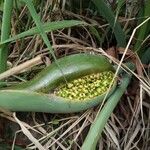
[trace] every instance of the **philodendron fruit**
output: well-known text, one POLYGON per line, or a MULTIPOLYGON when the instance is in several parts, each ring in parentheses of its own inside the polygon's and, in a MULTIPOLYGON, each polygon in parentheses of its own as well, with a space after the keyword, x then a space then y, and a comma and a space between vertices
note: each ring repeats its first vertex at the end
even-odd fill
POLYGON ((78 79, 75 79, 67 84, 65 84, 61 86, 56 89, 55 88, 54 94, 61 97, 70 99, 81 100, 87 100, 95 97, 99 95, 101 95, 107 91, 112 81, 114 74, 112 71, 104 71, 104 72, 88 75, 85 76, 78 79))
MULTIPOLYGON (((32 80, 10 88, 0 90, 0 107, 8 109, 14 111, 27 111, 42 112, 61 113, 78 112, 94 106, 98 104, 103 100, 106 95, 109 86, 111 82, 114 75, 114 68, 104 56, 97 55, 83 54, 73 54, 75 55, 66 56, 57 60, 57 62, 54 62, 43 70, 32 80)), ((117 80, 115 79, 112 85, 108 94, 107 95, 107 99, 115 89, 117 80)))

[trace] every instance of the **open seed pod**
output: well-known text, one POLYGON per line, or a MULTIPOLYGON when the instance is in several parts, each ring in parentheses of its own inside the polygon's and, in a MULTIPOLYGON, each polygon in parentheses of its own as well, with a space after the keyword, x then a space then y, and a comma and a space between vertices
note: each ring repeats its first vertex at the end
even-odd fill
MULTIPOLYGON (((14 87, 10 89, 6 89, 0 90, 0 107, 8 109, 14 111, 27 111, 42 112, 61 113, 78 112, 94 106, 103 100, 107 92, 110 83, 113 76, 114 69, 107 59, 104 56, 85 54, 76 54, 74 55, 67 56, 57 60, 57 63, 53 63, 42 71, 32 80, 14 87), (60 94, 64 89, 68 91, 70 90, 70 95, 64 96, 60 94), (76 94, 73 98, 74 92, 76 94)), ((116 84, 116 80, 115 80, 107 97, 111 95, 115 88, 116 84)))

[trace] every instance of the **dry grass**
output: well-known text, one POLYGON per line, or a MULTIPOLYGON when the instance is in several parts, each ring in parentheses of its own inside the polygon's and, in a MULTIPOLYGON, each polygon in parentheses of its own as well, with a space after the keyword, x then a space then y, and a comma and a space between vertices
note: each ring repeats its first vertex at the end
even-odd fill
MULTIPOLYGON (((64 150, 68 149, 79 150, 93 121, 96 116, 100 106, 92 108, 84 112, 72 114, 57 114, 35 113, 14 113, 1 109, 0 118, 4 124, 9 124, 6 126, 12 126, 11 131, 14 138, 9 140, 4 138, 0 138, 6 142, 10 143, 13 150, 15 143, 22 146, 25 146, 29 149, 33 149, 37 148, 41 150, 50 149, 54 150, 60 149, 64 150)), ((108 121, 103 133, 102 137, 97 145, 97 149, 101 150, 108 149, 114 150, 119 149, 130 150, 128 149, 147 150, 150 148, 150 96, 150 83, 149 74, 142 70, 139 75, 139 72, 133 73, 134 78, 108 121)), ((93 53, 105 55, 113 64, 117 64, 121 67, 123 61, 131 59, 136 63, 136 69, 138 70, 142 68, 150 69, 149 66, 143 66, 136 54, 129 52, 129 46, 131 45, 131 41, 136 30, 134 30, 126 49, 122 51, 118 48, 113 47, 113 51, 116 51, 117 56, 122 56, 121 61, 113 55, 108 54, 106 50, 101 49, 95 38, 89 31, 87 27, 78 27, 71 29, 65 29, 50 33, 48 38, 52 39, 52 44, 57 58, 59 58, 69 54, 85 52, 86 53, 93 53)), ((26 64, 29 60, 32 61, 40 55, 44 55, 44 61, 40 61, 40 66, 36 61, 33 68, 29 68, 26 65, 14 73, 7 74, 3 77, 9 77, 8 80, 11 84, 18 82, 18 80, 24 80, 24 75, 28 79, 35 75, 30 72, 39 72, 39 66, 41 67, 40 70, 46 66, 44 65, 50 65, 52 58, 48 56, 48 51, 40 37, 38 36, 28 37, 11 45, 12 50, 8 60, 12 67, 11 71, 15 71, 15 66, 26 64), (22 71, 27 68, 26 72, 22 71)), ((57 20, 64 18, 64 16, 70 18, 76 18, 82 20, 88 21, 92 26, 96 25, 104 31, 107 24, 101 24, 97 21, 87 18, 89 17, 66 12, 63 15, 58 11, 53 14, 57 20)), ((51 16, 47 13, 50 6, 49 2, 47 0, 47 7, 44 7, 42 21, 52 20, 51 16)), ((13 34, 17 33, 17 27, 19 23, 13 19, 13 27, 12 32, 13 34)), ((17 18, 21 20, 25 17, 26 13, 25 12, 26 8, 25 7, 17 18)), ((57 6, 55 5, 55 11, 57 6)), ((109 43, 105 44, 109 46, 109 43)), ((3 128, 8 132, 7 129, 3 128)))

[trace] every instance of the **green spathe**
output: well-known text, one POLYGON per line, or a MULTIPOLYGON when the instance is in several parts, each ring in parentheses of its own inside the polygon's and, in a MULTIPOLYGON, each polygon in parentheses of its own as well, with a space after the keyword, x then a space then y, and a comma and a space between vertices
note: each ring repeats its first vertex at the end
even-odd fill
POLYGON ((36 76, 35 78, 28 82, 13 87, 13 89, 23 89, 33 91, 41 91, 45 93, 49 92, 49 91, 54 89, 58 87, 61 83, 65 83, 84 76, 87 75, 94 73, 98 73, 106 71, 114 71, 114 69, 107 59, 103 56, 99 55, 81 54, 73 54, 75 55, 66 56, 57 60, 57 65, 55 62, 53 63, 48 67, 47 67, 36 76), (60 69, 61 67, 61 71, 60 69))
MULTIPOLYGON (((47 93, 52 90, 52 91, 56 88, 61 84, 67 81, 68 82, 92 73, 100 73, 106 71, 114 71, 114 69, 107 59, 105 57, 97 55, 83 54, 75 54, 58 59, 57 64, 55 62, 50 65, 50 66, 46 68, 33 79, 30 81, 8 89, 0 90, 0 107, 10 110, 15 111, 27 111, 40 112, 61 113, 78 112, 89 108, 95 106, 101 102, 104 98, 105 97, 107 92, 103 93, 103 94, 90 99, 86 100, 82 102, 75 99, 72 100, 65 98, 60 97, 53 94, 45 94, 47 93)), ((108 95, 109 96, 111 95, 114 90, 116 85, 116 81, 115 81, 108 95)))

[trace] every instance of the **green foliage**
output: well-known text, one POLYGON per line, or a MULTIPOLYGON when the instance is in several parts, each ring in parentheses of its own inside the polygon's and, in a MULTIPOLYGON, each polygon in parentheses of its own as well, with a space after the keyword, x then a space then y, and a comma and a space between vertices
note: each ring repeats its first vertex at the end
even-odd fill
MULTIPOLYGON (((74 26, 79 25, 85 24, 86 23, 82 21, 72 20, 65 20, 61 21, 51 22, 42 23, 42 27, 45 33, 46 31, 46 33, 49 32, 54 31, 60 29, 74 26)), ((28 36, 30 36, 40 34, 40 32, 37 27, 34 27, 30 29, 14 36, 0 43, 0 47, 1 46, 6 43, 12 42, 16 42, 14 41, 28 36)))
POLYGON ((3 11, 4 0, 1 0, 0 3, 0 11, 3 11))
POLYGON ((55 59, 56 62, 56 59, 52 49, 51 45, 45 32, 50 31, 52 31, 58 29, 72 26, 82 24, 83 22, 71 20, 70 21, 66 21, 47 23, 45 24, 41 23, 40 18, 36 12, 36 11, 32 2, 33 1, 27 0, 29 1, 23 1, 26 3, 31 15, 37 26, 38 27, 33 28, 28 31, 26 31, 9 39, 9 35, 11 30, 10 21, 11 23, 11 17, 13 6, 13 0, 7 1, 9 0, 6 0, 4 4, 4 9, 2 25, 1 33, 0 52, 0 73, 4 72, 6 70, 7 66, 6 61, 7 63, 8 49, 8 44, 5 44, 25 36, 34 35, 38 33, 41 35, 50 52, 55 59), (44 25, 44 29, 43 27, 44 25))
POLYGON ((96 28, 92 26, 89 26, 89 30, 91 34, 95 36, 99 42, 102 41, 100 35, 100 34, 96 28))
MULTIPOLYGON (((144 48, 145 42, 143 46, 143 40, 148 36, 149 36, 150 27, 149 29, 150 24, 150 21, 147 22, 142 26, 139 28, 136 37, 137 35, 137 41, 134 47, 134 51, 135 51, 140 55, 141 55, 145 52, 142 50, 146 48, 144 48)), ((148 1, 145 1, 143 7, 142 6, 140 13, 139 11, 139 15, 138 17, 143 19, 140 19, 140 22, 139 20, 137 26, 141 23, 147 18, 150 17, 150 0, 146 0, 148 1)))
MULTIPOLYGON (((13 6, 13 0, 5 0, 4 5, 3 14, 2 25, 1 34, 1 38, 0 40, 1 42, 9 38, 10 33, 11 29, 11 18, 13 6)), ((0 73, 4 72, 5 71, 7 67, 7 63, 8 49, 8 45, 6 44, 1 47, 0 48, 0 73)))
POLYGON ((126 40, 125 35, 122 29, 120 24, 119 23, 115 18, 114 14, 110 7, 108 7, 108 5, 102 0, 93 0, 93 2, 95 5, 97 9, 100 14, 101 15, 107 20, 111 27, 115 35, 117 41, 117 45, 123 47, 125 47, 126 43, 126 40))

